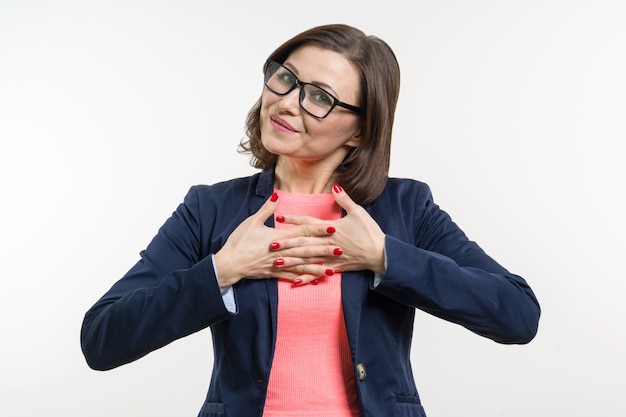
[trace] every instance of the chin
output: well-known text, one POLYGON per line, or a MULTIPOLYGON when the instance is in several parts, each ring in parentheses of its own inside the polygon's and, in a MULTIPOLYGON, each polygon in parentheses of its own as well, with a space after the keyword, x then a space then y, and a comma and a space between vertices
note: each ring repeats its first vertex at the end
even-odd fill
POLYGON ((277 139, 273 137, 266 135, 262 135, 261 142, 261 143, 266 150, 270 153, 275 155, 279 155, 281 154, 280 150, 280 146, 277 146, 277 139))

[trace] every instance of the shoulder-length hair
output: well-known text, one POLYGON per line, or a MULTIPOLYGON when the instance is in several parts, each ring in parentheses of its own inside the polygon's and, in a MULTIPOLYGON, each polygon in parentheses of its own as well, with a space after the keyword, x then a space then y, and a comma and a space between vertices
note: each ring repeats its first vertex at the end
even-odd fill
MULTIPOLYGON (((365 205, 370 203, 380 196, 388 178, 392 130, 400 83, 400 71, 396 57, 389 45, 377 37, 366 35, 357 28, 341 24, 334 24, 315 27, 303 32, 288 40, 276 49, 268 58, 280 63, 284 62, 293 51, 304 45, 310 44, 339 53, 355 66, 360 75, 360 93, 358 106, 362 109, 360 120, 360 144, 350 150, 336 171, 336 180, 357 203, 365 205)), ((248 113, 246 121, 246 138, 240 142, 240 152, 251 153, 251 165, 256 168, 267 169, 275 165, 278 157, 265 149, 261 142, 260 119, 261 100, 260 98, 248 113)))

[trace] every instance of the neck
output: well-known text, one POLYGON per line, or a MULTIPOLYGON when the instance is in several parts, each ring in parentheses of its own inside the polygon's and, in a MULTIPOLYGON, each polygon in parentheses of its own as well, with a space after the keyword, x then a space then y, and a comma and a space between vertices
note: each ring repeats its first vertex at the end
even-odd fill
POLYGON ((276 188, 286 192, 302 194, 314 194, 331 192, 335 174, 335 167, 332 168, 313 163, 300 162, 296 164, 292 161, 285 158, 279 158, 275 170, 275 184, 276 188))

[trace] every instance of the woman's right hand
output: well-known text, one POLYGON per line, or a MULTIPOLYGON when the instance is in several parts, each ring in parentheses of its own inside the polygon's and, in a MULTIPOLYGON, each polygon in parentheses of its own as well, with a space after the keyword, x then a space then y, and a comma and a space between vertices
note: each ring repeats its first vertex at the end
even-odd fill
POLYGON ((220 289, 224 290, 233 285, 243 278, 259 279, 279 277, 295 281, 302 278, 303 274, 308 274, 314 276, 323 276, 326 269, 322 264, 308 262, 312 259, 326 256, 333 251, 334 247, 330 241, 332 233, 329 229, 330 223, 307 223, 288 228, 278 229, 265 226, 265 221, 272 216, 278 207, 279 203, 277 194, 273 194, 256 213, 250 216, 239 225, 228 238, 224 245, 214 256, 220 289), (309 246, 307 258, 288 258, 288 265, 281 265, 280 249, 271 246, 275 241, 297 237, 305 237, 300 240, 302 246, 309 246))

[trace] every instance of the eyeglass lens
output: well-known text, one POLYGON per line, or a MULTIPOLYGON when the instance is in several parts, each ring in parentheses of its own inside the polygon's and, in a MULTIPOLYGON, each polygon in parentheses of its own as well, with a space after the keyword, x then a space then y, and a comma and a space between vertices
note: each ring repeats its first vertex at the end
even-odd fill
POLYGON ((270 61, 267 66, 265 77, 265 85, 273 92, 280 95, 284 95, 290 92, 299 84, 301 89, 300 94, 300 104, 304 110, 316 117, 324 117, 331 111, 334 106, 335 100, 332 95, 316 85, 307 83, 300 82, 294 73, 280 64, 275 62, 270 61))

